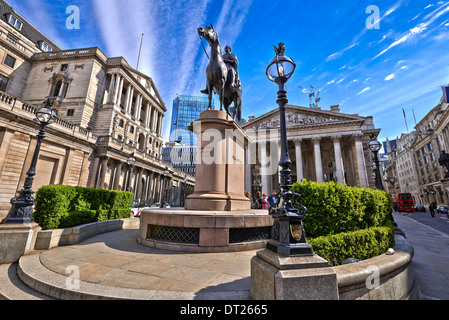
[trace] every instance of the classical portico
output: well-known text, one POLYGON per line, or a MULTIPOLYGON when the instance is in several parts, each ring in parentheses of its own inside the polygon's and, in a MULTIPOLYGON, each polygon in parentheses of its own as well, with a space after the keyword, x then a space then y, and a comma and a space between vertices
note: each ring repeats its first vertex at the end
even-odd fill
MULTIPOLYGON (((334 106, 329 110, 313 109, 291 105, 287 105, 286 110, 287 131, 289 155, 292 161, 291 169, 293 181, 300 181, 304 179, 320 182, 334 181, 339 183, 363 188, 374 187, 374 180, 372 176, 372 157, 367 146, 370 133, 378 134, 380 130, 375 128, 372 117, 365 117, 340 113, 339 106, 334 106)), ((280 150, 279 125, 279 110, 274 110, 243 125, 243 130, 252 139, 253 145, 246 151, 246 180, 245 189, 254 193, 259 190, 268 195, 274 190, 279 190, 279 173, 278 166, 280 150)))

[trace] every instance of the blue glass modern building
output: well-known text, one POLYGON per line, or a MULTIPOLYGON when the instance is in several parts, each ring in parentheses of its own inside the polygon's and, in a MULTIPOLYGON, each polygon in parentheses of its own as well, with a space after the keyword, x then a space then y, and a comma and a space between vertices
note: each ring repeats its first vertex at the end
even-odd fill
MULTIPOLYGON (((186 173, 195 176, 196 166, 196 157, 197 135, 187 129, 193 121, 197 120, 202 112, 208 109, 209 101, 207 96, 201 97, 194 96, 178 95, 173 101, 170 137, 166 147, 162 149, 162 160, 173 165, 173 167, 186 173)), ((219 109, 219 99, 212 99, 212 107, 215 111, 219 109)))
MULTIPOLYGON (((173 143, 176 142, 185 145, 197 145, 197 136, 187 128, 193 121, 197 120, 202 112, 208 109, 209 101, 207 96, 201 97, 194 96, 178 95, 173 101, 170 137, 169 141, 173 143)), ((219 109, 219 103, 218 99, 212 99, 212 109, 219 109)))

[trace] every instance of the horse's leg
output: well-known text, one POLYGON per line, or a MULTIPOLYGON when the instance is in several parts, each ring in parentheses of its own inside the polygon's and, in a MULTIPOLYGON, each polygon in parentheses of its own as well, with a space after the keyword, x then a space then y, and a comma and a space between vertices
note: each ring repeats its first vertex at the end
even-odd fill
POLYGON ((224 91, 224 85, 223 85, 221 90, 220 99, 220 111, 223 111, 223 107, 224 91))
POLYGON ((208 110, 211 110, 212 108, 212 97, 213 95, 212 90, 213 90, 211 85, 209 82, 207 85, 209 93, 208 94, 209 103, 208 110))

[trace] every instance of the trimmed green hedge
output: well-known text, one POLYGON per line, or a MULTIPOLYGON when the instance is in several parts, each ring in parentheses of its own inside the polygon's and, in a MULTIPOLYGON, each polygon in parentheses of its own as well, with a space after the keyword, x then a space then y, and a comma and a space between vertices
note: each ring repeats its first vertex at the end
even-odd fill
POLYGON ((304 226, 309 242, 313 247, 316 253, 335 265, 350 257, 362 260, 376 256, 388 250, 394 244, 394 226, 388 218, 392 207, 391 197, 385 191, 370 189, 364 189, 342 185, 334 182, 320 183, 304 180, 293 185, 292 191, 301 195, 299 202, 308 209, 309 215, 304 221, 304 226))
POLYGON ((308 236, 313 238, 328 235, 360 230, 373 227, 384 226, 391 212, 392 204, 390 196, 385 191, 370 189, 364 189, 342 185, 334 182, 324 183, 320 183, 308 181, 293 184, 292 191, 301 195, 299 202, 307 208, 309 212, 309 217, 303 221, 308 236))
POLYGON ((343 260, 352 257, 361 260, 359 261, 374 257, 386 252, 391 247, 394 242, 394 230, 392 226, 370 228, 362 230, 350 232, 344 232, 339 234, 315 238, 308 241, 312 246, 315 253, 328 261, 334 266, 341 265, 343 260))
POLYGON ((63 228, 67 228, 93 222, 125 218, 129 218, 131 214, 131 205, 134 194, 127 192, 77 187, 51 185, 40 188, 36 195, 36 203, 33 218, 44 230, 63 228))

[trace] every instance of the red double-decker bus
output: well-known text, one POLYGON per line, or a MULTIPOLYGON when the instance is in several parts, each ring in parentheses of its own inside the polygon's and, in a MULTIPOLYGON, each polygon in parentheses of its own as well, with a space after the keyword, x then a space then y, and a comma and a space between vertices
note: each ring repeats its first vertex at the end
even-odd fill
POLYGON ((414 212, 415 209, 414 204, 413 198, 411 194, 409 193, 400 193, 399 195, 398 193, 398 198, 397 200, 398 206, 401 212, 414 212))

